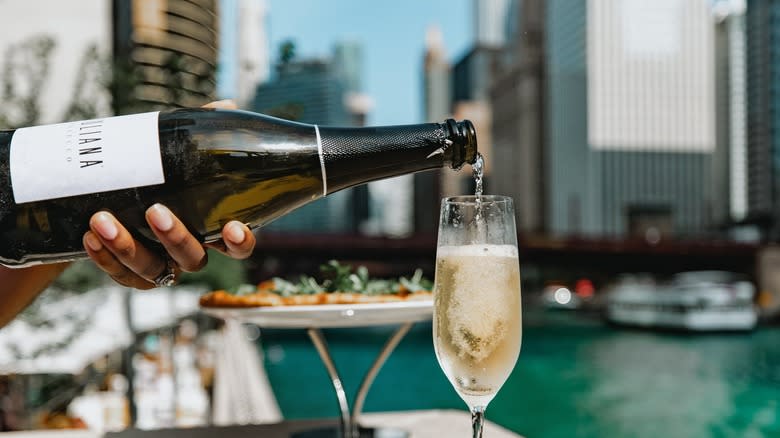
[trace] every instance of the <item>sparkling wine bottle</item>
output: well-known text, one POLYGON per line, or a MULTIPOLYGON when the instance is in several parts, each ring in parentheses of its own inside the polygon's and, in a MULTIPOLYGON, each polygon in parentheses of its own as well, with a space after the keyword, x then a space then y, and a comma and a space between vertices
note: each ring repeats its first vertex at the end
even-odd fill
POLYGON ((324 127, 287 121, 245 111, 210 109, 182 109, 167 111, 0 131, 0 264, 12 267, 77 259, 87 256, 81 243, 91 215, 100 209, 112 212, 142 243, 156 245, 155 238, 144 218, 145 209, 158 201, 170 208, 203 243, 218 239, 223 225, 234 218, 256 228, 318 198, 352 186, 384 178, 446 166, 457 169, 465 163, 473 163, 477 155, 476 133, 470 121, 379 127, 351 128, 324 127))

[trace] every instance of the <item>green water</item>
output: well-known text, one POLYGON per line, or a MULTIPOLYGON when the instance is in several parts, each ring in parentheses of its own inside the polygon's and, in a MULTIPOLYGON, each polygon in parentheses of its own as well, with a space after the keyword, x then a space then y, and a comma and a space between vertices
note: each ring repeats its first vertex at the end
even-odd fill
MULTIPOLYGON (((486 411, 488 419, 530 438, 547 437, 615 438, 678 437, 780 437, 780 328, 764 328, 748 334, 695 336, 620 330, 604 325, 597 319, 539 312, 525 312, 522 350, 515 371, 486 411)), ((466 409, 439 369, 432 346, 430 323, 416 325, 391 356, 377 378, 367 399, 365 411, 385 411, 427 409, 466 409)), ((263 331, 266 369, 285 418, 335 417, 337 413, 335 396, 315 350, 302 330, 263 331)), ((325 333, 350 400, 383 342, 392 332, 391 328, 330 330, 325 333)), ((469 423, 463 423, 463 436, 469 436, 469 423)))

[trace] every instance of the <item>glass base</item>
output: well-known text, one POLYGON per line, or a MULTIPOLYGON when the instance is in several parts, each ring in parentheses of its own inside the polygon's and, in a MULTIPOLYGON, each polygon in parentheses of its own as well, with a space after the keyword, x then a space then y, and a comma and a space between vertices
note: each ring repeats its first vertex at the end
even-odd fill
MULTIPOLYGON (((359 427, 359 436, 353 438, 409 438, 409 434, 406 430, 391 428, 383 428, 359 427)), ((341 429, 337 426, 332 427, 327 427, 292 433, 290 438, 342 438, 341 429)))

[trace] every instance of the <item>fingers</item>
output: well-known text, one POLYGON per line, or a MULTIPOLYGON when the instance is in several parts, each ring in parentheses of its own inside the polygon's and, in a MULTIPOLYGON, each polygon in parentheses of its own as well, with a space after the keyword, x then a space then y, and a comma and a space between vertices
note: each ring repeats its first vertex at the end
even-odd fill
MULTIPOLYGON (((154 287, 154 280, 169 269, 166 258, 148 249, 134 238, 126 228, 109 212, 97 212, 90 220, 90 230, 84 235, 83 244, 88 254, 100 268, 121 284, 140 289, 148 289, 154 287)), ((207 264, 207 254, 204 246, 193 236, 182 222, 166 207, 160 204, 156 204, 146 210, 146 219, 152 231, 165 249, 175 268, 182 271, 197 272, 207 264)), ((231 221, 222 228, 222 241, 210 246, 235 259, 246 259, 252 254, 257 239, 247 226, 237 221, 231 221)))
POLYGON ((167 251, 169 255, 182 270, 188 272, 196 272, 203 268, 207 262, 207 253, 199 241, 193 236, 182 222, 166 207, 161 204, 155 204, 146 210, 146 218, 152 230, 167 251))
POLYGON ((243 223, 236 221, 231 221, 224 226, 222 230, 222 239, 218 241, 207 244, 206 246, 216 250, 234 259, 247 259, 252 253, 256 244, 256 238, 249 228, 243 223))
POLYGON ((130 234, 110 213, 104 212, 94 214, 90 221, 90 230, 84 236, 83 240, 85 249, 96 265, 121 284, 140 289, 148 289, 154 286, 151 280, 157 276, 165 266, 164 260, 138 243, 130 234))
POLYGON ((223 100, 211 102, 203 106, 203 108, 207 108, 228 109, 237 109, 237 106, 234 101, 230 99, 225 99, 227 100, 223 100))
POLYGON ((225 244, 225 253, 229 256, 236 259, 247 259, 252 253, 256 243, 256 238, 249 228, 243 223, 236 221, 231 221, 224 226, 222 231, 223 241, 225 244))

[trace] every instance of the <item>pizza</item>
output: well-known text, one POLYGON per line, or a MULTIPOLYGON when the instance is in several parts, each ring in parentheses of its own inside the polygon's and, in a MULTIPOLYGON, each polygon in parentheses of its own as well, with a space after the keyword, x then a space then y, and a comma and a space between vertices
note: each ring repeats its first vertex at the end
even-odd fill
POLYGON ((204 307, 215 307, 230 308, 315 305, 382 303, 432 299, 432 282, 424 277, 419 269, 410 278, 402 277, 395 279, 371 279, 366 268, 362 266, 355 269, 348 265, 343 265, 336 261, 332 261, 320 267, 324 281, 318 282, 314 277, 302 276, 295 282, 279 278, 273 278, 254 285, 244 285, 232 291, 224 290, 217 290, 204 294, 200 299, 200 305, 204 307))

